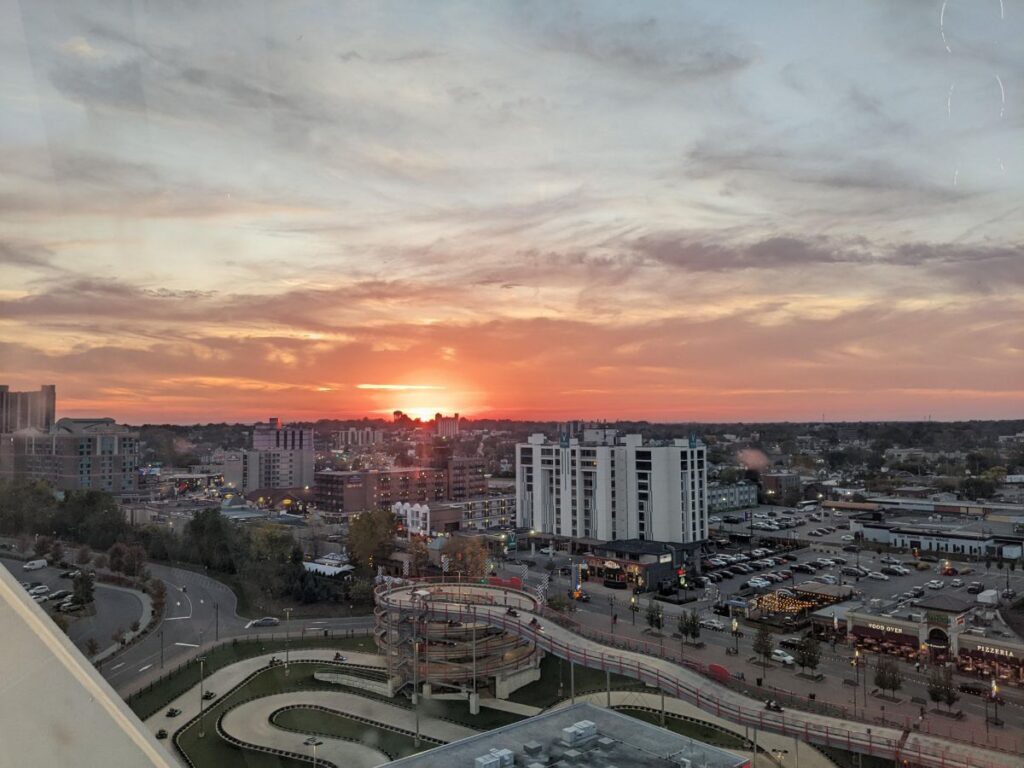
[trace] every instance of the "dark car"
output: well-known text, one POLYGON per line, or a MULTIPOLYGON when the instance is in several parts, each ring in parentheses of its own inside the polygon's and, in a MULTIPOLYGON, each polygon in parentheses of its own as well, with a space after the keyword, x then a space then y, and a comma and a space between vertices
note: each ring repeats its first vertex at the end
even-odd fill
POLYGON ((795 555, 790 553, 786 553, 781 555, 782 558, 789 562, 796 562, 799 558, 795 555))
POLYGON ((263 617, 250 622, 250 626, 255 627, 272 627, 277 626, 281 623, 276 617, 263 617))
POLYGON ((208 690, 203 693, 202 699, 207 701, 211 700, 215 698, 217 694, 213 691, 208 690))
POLYGON ((176 717, 181 714, 181 710, 177 708, 171 707, 166 712, 166 716, 170 718, 176 717))
POLYGON ((970 594, 979 594, 984 591, 984 587, 983 583, 979 582, 971 582, 968 586, 966 591, 970 594))
POLYGON ((993 697, 990 687, 976 683, 963 683, 958 686, 958 690, 963 693, 984 697, 1002 704, 1006 702, 1001 695, 997 694, 993 697))
POLYGON ((168 735, 167 729, 159 729, 155 735, 157 739, 166 739, 168 735))
POLYGON ((849 545, 845 545, 842 547, 842 551, 854 553, 860 550, 857 545, 850 544, 849 545))
POLYGON ((1015 590, 1011 589, 1004 589, 1000 594, 1003 599, 1011 599, 1015 598, 1016 594, 1015 590))
POLYGON ((816 572, 816 569, 812 566, 806 563, 797 563, 792 566, 792 570, 796 572, 812 574, 816 572))
POLYGON ((834 555, 829 555, 827 559, 831 559, 834 562, 840 565, 847 565, 847 559, 840 556, 834 555))
POLYGON ((59 576, 60 578, 73 579, 78 577, 82 573, 78 570, 67 570, 60 573, 59 576))

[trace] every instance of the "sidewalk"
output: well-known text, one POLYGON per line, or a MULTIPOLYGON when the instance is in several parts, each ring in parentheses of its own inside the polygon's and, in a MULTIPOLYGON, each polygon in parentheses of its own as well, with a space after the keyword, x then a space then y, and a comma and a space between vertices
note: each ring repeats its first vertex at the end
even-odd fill
POLYGON ((147 628, 153 616, 152 601, 149 595, 142 591, 116 585, 99 582, 95 585, 97 589, 107 589, 116 590, 132 594, 139 599, 142 605, 142 613, 139 619, 139 628, 138 632, 126 631, 123 644, 114 644, 102 650, 91 659, 92 663, 96 665, 115 654, 126 647, 147 628))

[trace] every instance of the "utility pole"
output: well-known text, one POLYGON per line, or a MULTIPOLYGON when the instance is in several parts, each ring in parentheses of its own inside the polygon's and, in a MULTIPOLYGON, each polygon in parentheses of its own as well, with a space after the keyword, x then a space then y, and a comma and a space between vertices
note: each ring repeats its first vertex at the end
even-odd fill
POLYGON ((419 709, 418 705, 419 699, 419 677, 418 673, 419 661, 419 638, 416 631, 418 625, 418 621, 414 626, 413 639, 414 650, 413 691, 413 705, 415 717, 415 729, 414 746, 418 747, 420 744, 420 732, 419 709))
POLYGON ((215 641, 219 641, 219 603, 215 602, 214 604, 215 612, 215 641))

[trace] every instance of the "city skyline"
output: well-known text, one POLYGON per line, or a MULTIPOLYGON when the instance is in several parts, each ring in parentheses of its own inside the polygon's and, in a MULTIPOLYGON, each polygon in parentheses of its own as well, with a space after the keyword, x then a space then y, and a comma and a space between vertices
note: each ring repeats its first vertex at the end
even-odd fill
POLYGON ((1021 141, 1024 5, 951 2, 928 2, 835 5, 715 3, 615 4, 487 3, 249 6, 227 2, 177 15, 172 7, 124 4, 74 15, 46 2, 0 5, 0 271, 0 362, 12 390, 57 383, 59 415, 110 416, 128 423, 257 422, 271 412, 289 421, 458 412, 468 417, 646 419, 654 421, 828 421, 1014 418, 1024 407, 1021 141))

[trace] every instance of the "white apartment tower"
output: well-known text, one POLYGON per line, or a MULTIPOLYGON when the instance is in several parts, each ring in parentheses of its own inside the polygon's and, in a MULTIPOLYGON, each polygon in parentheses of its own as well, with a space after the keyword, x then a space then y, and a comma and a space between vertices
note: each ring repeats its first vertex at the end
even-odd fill
POLYGON ((612 429, 586 430, 582 440, 564 437, 556 443, 537 433, 516 447, 517 525, 552 534, 609 540, 634 538, 675 543, 692 543, 708 538, 706 446, 695 437, 645 445, 640 435, 618 436, 612 429))

